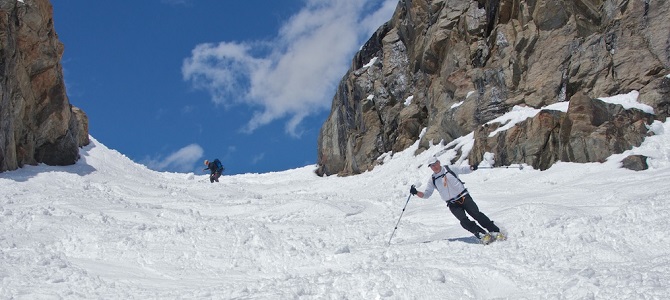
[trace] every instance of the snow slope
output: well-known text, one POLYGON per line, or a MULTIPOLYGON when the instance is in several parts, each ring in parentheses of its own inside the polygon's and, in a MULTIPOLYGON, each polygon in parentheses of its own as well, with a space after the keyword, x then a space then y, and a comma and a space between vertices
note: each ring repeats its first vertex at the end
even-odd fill
POLYGON ((315 177, 312 166, 276 173, 223 176, 219 184, 210 184, 206 175, 153 172, 93 139, 91 145, 81 150, 82 160, 70 167, 30 166, 0 175, 0 298, 8 299, 668 299, 670 276, 670 222, 670 122, 653 124, 658 135, 647 138, 643 145, 600 164, 559 163, 542 173, 527 166, 521 169, 482 169, 462 177, 482 211, 509 233, 509 241, 482 246, 461 227, 436 194, 429 199, 411 197, 390 246, 388 241, 408 197, 410 184, 423 190, 431 171, 422 163, 436 153, 444 163, 456 154, 438 145, 416 157, 412 155, 417 146, 385 158, 385 165, 355 177, 315 177), (618 167, 627 153, 649 155, 650 170, 637 172, 618 167))

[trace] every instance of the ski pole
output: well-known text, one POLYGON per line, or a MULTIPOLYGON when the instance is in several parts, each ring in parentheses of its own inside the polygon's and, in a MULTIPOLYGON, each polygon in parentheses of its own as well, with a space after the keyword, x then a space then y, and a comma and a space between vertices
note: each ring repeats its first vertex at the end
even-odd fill
POLYGON ((518 165, 520 166, 507 166, 491 167, 478 167, 478 169, 488 169, 505 168, 517 168, 521 170, 523 169, 523 165, 518 165))
POLYGON ((403 214, 405 210, 412 195, 413 194, 410 194, 407 199, 405 206, 404 206, 400 216, 398 220, 390 238, 388 244, 390 246, 392 238, 395 232, 396 231, 403 214))

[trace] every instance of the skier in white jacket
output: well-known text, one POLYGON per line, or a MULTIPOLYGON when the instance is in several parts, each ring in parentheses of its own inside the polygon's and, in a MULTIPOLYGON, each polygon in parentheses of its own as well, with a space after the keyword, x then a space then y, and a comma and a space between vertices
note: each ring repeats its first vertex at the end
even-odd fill
POLYGON ((447 203, 448 207, 454 216, 459 220, 462 227, 470 232, 483 242, 485 245, 495 240, 500 240, 506 238, 500 232, 500 228, 493 223, 485 214, 481 212, 464 185, 457 175, 469 173, 477 168, 468 166, 452 168, 445 166, 441 166, 440 162, 435 156, 428 160, 428 165, 433 172, 424 192, 418 192, 413 184, 410 189, 410 193, 421 198, 429 198, 436 188, 443 200, 447 203), (480 224, 485 230, 467 217, 466 212, 480 224))

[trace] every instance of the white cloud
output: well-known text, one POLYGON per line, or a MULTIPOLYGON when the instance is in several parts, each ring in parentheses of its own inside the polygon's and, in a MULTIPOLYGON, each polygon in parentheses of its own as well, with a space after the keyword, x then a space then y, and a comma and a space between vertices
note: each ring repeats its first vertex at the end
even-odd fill
POLYGON ((185 105, 187 106, 182 107, 181 112, 184 114, 188 114, 193 112, 194 111, 194 107, 190 105, 185 105))
POLYGON ((334 0, 330 1, 316 0, 307 0, 304 7, 283 24, 275 38, 266 41, 228 42, 224 41, 217 44, 200 44, 193 49, 190 57, 184 60, 182 71, 183 79, 191 82, 194 87, 207 90, 215 103, 228 107, 241 104, 257 108, 252 118, 243 128, 247 133, 281 118, 288 118, 284 128, 290 134, 297 137, 300 133, 300 124, 305 117, 329 109, 337 85, 348 68, 353 55, 378 27, 390 18, 398 0, 334 0))
POLYGON ((264 159, 265 153, 260 153, 252 158, 252 162, 250 162, 254 165, 258 164, 260 162, 264 159))
POLYGON ((193 165, 203 157, 203 148, 197 144, 191 144, 186 146, 167 156, 166 158, 149 159, 144 163, 151 169, 161 171, 167 170, 168 168, 173 171, 182 172, 188 172, 193 170, 193 165))
POLYGON ((377 30, 381 25, 390 20, 398 4, 398 0, 385 0, 381 3, 380 7, 364 18, 359 24, 364 28, 361 28, 371 34, 377 30))

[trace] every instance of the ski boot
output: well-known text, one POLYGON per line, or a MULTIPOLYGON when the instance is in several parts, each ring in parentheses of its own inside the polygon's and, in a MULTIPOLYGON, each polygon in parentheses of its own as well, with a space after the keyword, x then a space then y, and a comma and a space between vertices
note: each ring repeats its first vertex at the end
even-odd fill
POLYGON ((477 236, 480 240, 482 244, 487 245, 495 241, 495 239, 491 234, 487 233, 478 233, 477 236))
POLYGON ((496 241, 503 241, 507 239, 507 238, 503 233, 499 232, 491 232, 490 234, 495 240, 496 241))

